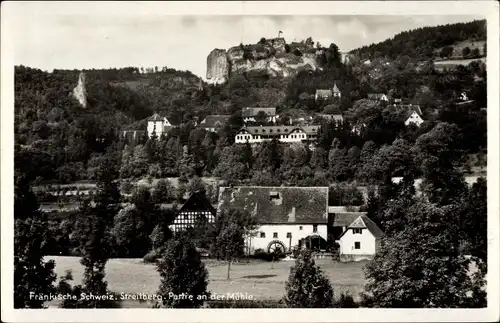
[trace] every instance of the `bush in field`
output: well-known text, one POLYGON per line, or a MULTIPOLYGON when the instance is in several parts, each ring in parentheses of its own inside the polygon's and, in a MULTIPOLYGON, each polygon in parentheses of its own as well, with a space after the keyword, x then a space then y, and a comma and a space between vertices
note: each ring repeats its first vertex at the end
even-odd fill
POLYGON ((157 269, 162 279, 159 288, 158 294, 162 296, 162 300, 154 307, 169 308, 197 308, 203 305, 204 299, 208 299, 209 294, 207 290, 208 280, 208 272, 201 260, 200 255, 192 243, 182 235, 174 239, 169 240, 162 258, 157 265, 157 269), (191 297, 176 299, 173 297, 169 297, 170 293, 177 295, 187 295, 191 297))
POLYGON ((322 308, 333 307, 334 303, 334 293, 328 278, 324 275, 320 268, 315 263, 310 251, 306 250, 300 254, 295 263, 295 266, 291 268, 289 278, 285 285, 286 293, 284 301, 288 308, 322 308))

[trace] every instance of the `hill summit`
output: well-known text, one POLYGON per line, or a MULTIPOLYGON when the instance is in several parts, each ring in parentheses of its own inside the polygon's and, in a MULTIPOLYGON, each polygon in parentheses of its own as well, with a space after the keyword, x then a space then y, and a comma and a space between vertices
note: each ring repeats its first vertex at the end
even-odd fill
POLYGON ((207 56, 207 81, 211 84, 222 84, 226 82, 232 74, 242 74, 247 73, 255 76, 284 77, 293 76, 302 70, 307 70, 314 71, 321 68, 320 60, 317 59, 324 54, 324 49, 318 46, 314 47, 314 43, 310 37, 306 41, 287 43, 283 37, 268 39, 262 38, 257 44, 235 46, 228 49, 215 49, 207 56))

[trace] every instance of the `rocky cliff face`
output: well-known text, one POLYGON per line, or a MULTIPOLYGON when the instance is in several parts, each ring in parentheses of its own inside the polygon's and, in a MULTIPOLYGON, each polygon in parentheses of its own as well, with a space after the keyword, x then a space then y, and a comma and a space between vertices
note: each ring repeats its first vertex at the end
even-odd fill
POLYGON ((79 75, 78 83, 76 87, 73 89, 72 93, 73 97, 77 99, 82 106, 82 107, 86 108, 87 106, 87 94, 85 84, 85 75, 82 71, 79 75))
POLYGON ((226 50, 220 49, 215 49, 207 56, 207 74, 206 76, 209 83, 214 84, 220 84, 224 83, 228 80, 229 72, 229 63, 227 59, 227 55, 226 50))
POLYGON ((252 75, 265 75, 273 77, 279 76, 284 77, 292 76, 301 70, 315 70, 319 68, 316 59, 317 53, 315 49, 304 45, 294 44, 287 45, 283 38, 270 39, 253 45, 243 45, 232 47, 227 50, 215 49, 207 56, 207 81, 211 84, 221 84, 226 82, 232 74, 248 73, 252 75))

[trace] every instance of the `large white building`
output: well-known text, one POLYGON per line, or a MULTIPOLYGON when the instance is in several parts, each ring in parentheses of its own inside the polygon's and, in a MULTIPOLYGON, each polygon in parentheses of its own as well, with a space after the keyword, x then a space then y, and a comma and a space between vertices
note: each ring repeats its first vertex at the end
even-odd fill
POLYGON ((314 248, 315 243, 320 247, 326 243, 328 236, 328 187, 272 187, 250 186, 240 186, 238 187, 221 187, 219 193, 218 213, 225 209, 234 208, 248 211, 256 220, 259 225, 252 236, 246 238, 246 252, 252 254, 258 249, 268 252, 273 252, 278 248, 285 252, 289 252, 292 248, 305 246, 305 243, 310 242, 314 248))
POLYGON ((378 249, 383 233, 374 222, 367 218, 365 212, 338 212, 339 207, 328 206, 328 187, 275 187, 253 186, 241 186, 237 187, 220 187, 217 214, 225 210, 232 208, 248 211, 259 225, 254 232, 245 239, 247 253, 252 254, 259 249, 269 253, 279 249, 284 252, 289 252, 296 248, 300 249, 305 248, 324 251, 328 243, 338 242, 340 246, 340 256, 342 261, 354 261, 369 258, 373 258, 378 249))
POLYGON ((243 120, 245 123, 250 122, 254 122, 258 121, 259 117, 259 115, 265 116, 265 121, 267 122, 271 122, 275 123, 278 117, 276 113, 276 108, 274 107, 247 107, 242 109, 242 116, 243 120))
POLYGON ((239 130, 235 137, 235 143, 259 143, 271 140, 275 138, 284 143, 290 143, 308 141, 316 140, 320 129, 320 125, 296 126, 288 125, 290 126, 265 126, 245 127, 239 130))
POLYGON ((165 115, 161 115, 157 113, 155 113, 150 117, 148 118, 147 129, 148 137, 151 137, 154 132, 158 138, 163 134, 168 132, 173 126, 172 125, 168 120, 165 115))

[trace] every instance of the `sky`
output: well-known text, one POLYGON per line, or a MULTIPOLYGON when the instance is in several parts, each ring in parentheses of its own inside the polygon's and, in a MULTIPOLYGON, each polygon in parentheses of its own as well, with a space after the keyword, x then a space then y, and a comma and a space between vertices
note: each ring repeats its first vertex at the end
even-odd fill
POLYGON ((426 15, 405 16, 385 15, 314 15, 310 16, 292 15, 171 15, 165 14, 147 15, 143 14, 131 15, 122 15, 110 12, 93 15, 86 12, 75 11, 70 13, 45 10, 24 11, 25 19, 11 31, 14 42, 14 64, 34 67, 49 71, 53 69, 73 69, 106 68, 131 66, 144 67, 164 66, 181 70, 188 70, 205 79, 207 55, 215 48, 226 49, 241 44, 257 43, 263 37, 268 38, 277 37, 279 30, 287 42, 298 41, 310 37, 327 47, 332 42, 337 44, 341 51, 349 51, 358 47, 382 41, 400 32, 420 27, 484 19, 482 16, 468 16, 458 15, 448 16, 426 15))

